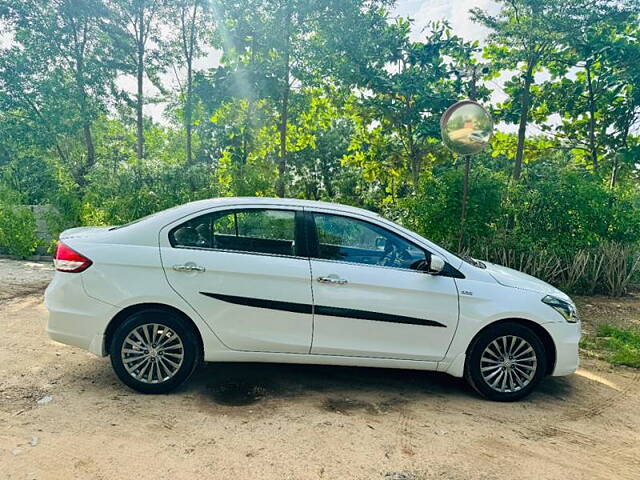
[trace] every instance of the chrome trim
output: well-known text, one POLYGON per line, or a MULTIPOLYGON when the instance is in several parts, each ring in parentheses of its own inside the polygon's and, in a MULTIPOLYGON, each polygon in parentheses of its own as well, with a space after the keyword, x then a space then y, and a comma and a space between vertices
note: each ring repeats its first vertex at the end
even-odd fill
POLYGON ((344 279, 332 274, 332 275, 325 276, 321 276, 316 279, 319 283, 324 283, 342 285, 346 284, 349 282, 345 279, 344 279))
POLYGON ((422 275, 426 275, 428 273, 419 270, 388 266, 382 265, 361 263, 355 262, 351 262, 340 260, 335 260, 325 259, 313 257, 309 257, 309 260, 314 261, 339 264, 354 265, 359 266, 380 268, 387 269, 395 270, 409 273, 413 273, 422 275))
POLYGON ((296 259, 309 260, 310 257, 305 257, 293 255, 275 254, 270 254, 266 253, 245 251, 239 250, 223 249, 219 249, 199 247, 176 246, 174 247, 169 245, 170 248, 179 249, 212 252, 230 253, 237 254, 241 254, 263 256, 276 257, 296 259))

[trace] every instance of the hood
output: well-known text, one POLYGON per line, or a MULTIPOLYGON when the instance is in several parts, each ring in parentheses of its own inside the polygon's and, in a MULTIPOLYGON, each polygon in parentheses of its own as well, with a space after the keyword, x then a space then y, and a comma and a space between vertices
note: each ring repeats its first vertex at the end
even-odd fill
POLYGON ((555 287, 537 278, 522 272, 503 266, 483 261, 486 266, 486 271, 500 284, 507 287, 538 292, 542 295, 551 295, 564 300, 571 302, 571 300, 566 294, 555 287))
POLYGON ((61 241, 62 240, 74 238, 84 238, 93 236, 97 234, 109 231, 110 227, 79 227, 68 229, 62 232, 59 237, 61 241))

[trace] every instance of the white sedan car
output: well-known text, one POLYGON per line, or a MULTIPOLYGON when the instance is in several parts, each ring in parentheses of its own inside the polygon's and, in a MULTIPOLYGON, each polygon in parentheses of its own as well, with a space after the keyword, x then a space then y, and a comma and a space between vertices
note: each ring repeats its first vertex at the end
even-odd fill
POLYGON ((186 381, 200 362, 279 362, 435 370, 466 378, 472 387, 490 400, 513 401, 528 395, 545 375, 566 375, 576 371, 581 330, 575 306, 567 295, 538 279, 507 268, 457 256, 414 233, 372 212, 336 204, 287 199, 247 198, 222 198, 194 202, 167 210, 122 226, 73 228, 62 233, 55 257, 56 273, 44 296, 50 314, 47 331, 52 339, 89 350, 99 356, 109 355, 115 372, 124 383, 143 393, 165 393, 186 381))

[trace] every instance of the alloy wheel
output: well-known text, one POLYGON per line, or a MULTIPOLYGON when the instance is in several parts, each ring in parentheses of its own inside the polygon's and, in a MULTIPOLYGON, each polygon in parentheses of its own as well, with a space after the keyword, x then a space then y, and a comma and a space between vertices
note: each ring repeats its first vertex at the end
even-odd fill
POLYGON ((156 384, 165 382, 172 378, 180 369, 184 361, 184 346, 181 338, 173 329, 158 323, 148 323, 136 327, 126 336, 121 349, 121 359, 126 370, 132 377, 141 382, 149 384, 156 384))
POLYGON ((487 345, 482 354, 480 362, 480 369, 482 377, 488 386, 497 392, 506 393, 516 392, 527 386, 533 379, 536 373, 538 361, 535 351, 531 344, 523 338, 513 335, 506 335, 497 338, 487 345))

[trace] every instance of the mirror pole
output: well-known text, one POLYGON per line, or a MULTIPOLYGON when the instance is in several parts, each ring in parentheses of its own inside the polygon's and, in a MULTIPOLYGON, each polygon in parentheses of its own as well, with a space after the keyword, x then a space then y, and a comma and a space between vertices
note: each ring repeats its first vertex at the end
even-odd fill
MULTIPOLYGON (((464 245, 469 189, 469 180, 471 164, 471 155, 478 154, 487 148, 493 134, 494 126, 493 120, 488 112, 474 100, 461 100, 449 107, 442 116, 440 120, 441 135, 444 145, 454 154, 464 159, 464 179, 461 205, 460 226, 458 245, 458 251, 461 252, 464 245)), ((472 87, 472 97, 476 97, 475 81, 477 80, 474 76, 472 87)))
POLYGON ((461 253, 463 245, 464 240, 465 228, 465 224, 467 209, 468 198, 469 182, 469 178, 471 163, 471 155, 464 155, 464 164, 465 162, 464 168, 463 191, 461 209, 460 232, 459 236, 458 253, 461 253))

